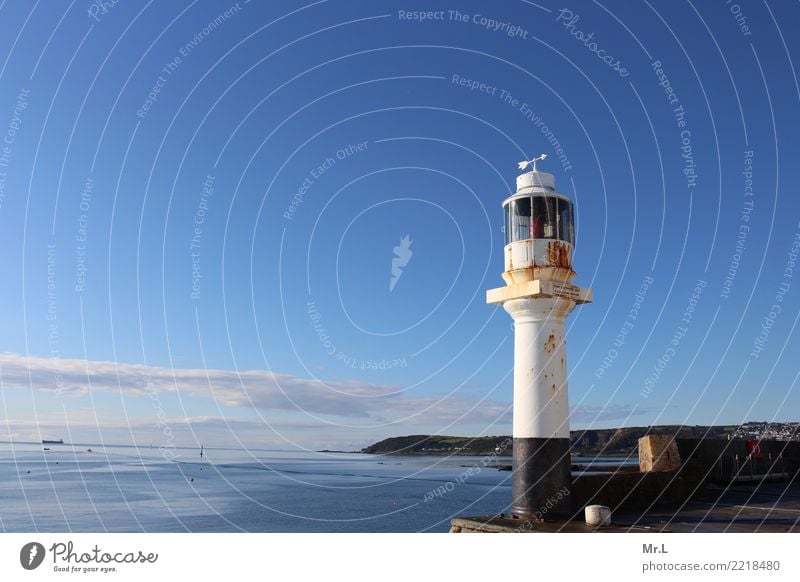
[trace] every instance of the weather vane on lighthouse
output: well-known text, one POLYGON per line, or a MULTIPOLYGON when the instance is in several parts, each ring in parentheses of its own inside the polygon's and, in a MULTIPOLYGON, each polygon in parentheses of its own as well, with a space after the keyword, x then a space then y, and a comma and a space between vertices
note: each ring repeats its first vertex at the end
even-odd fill
POLYGON ((532 165, 532 171, 537 172, 536 162, 545 160, 547 158, 547 154, 541 154, 541 155, 531 160, 527 161, 522 161, 518 163, 519 170, 524 170, 528 165, 532 165))
POLYGON ((518 164, 523 171, 531 164, 532 170, 518 176, 516 180, 517 191, 503 201, 505 222, 504 271, 502 276, 507 286, 487 291, 487 304, 501 304, 514 320, 513 470, 512 479, 512 514, 533 521, 570 515, 571 464, 569 450, 570 440, 564 321, 576 305, 591 302, 591 290, 573 285, 572 253, 575 241, 573 205, 568 197, 556 191, 554 175, 537 170, 537 162, 546 159, 546 154, 518 164))

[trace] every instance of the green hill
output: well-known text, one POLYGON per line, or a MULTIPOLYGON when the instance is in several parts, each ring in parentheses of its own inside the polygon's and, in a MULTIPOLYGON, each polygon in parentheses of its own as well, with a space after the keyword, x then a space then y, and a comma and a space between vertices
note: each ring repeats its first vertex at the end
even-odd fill
MULTIPOLYGON (((580 430, 571 432, 571 446, 574 453, 584 455, 616 455, 629 454, 635 451, 638 439, 647 434, 678 436, 682 438, 702 438, 725 439, 737 429, 739 425, 705 426, 663 425, 665 426, 580 430)), ((511 455, 510 436, 468 437, 429 435, 411 435, 386 439, 362 449, 361 453, 378 454, 425 455, 511 455)))

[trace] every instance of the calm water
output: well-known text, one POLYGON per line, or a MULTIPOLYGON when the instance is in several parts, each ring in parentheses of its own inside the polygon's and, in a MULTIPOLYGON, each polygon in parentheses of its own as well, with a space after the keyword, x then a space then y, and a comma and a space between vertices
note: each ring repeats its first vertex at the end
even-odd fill
MULTIPOLYGON (((482 465, 483 457, 384 457, 371 455, 272 451, 206 450, 207 462, 199 463, 199 450, 177 449, 173 460, 166 459, 158 449, 117 446, 80 445, 46 445, 52 450, 43 452, 43 445, 0 443, 0 531, 77 531, 170 532, 174 531, 343 532, 388 532, 447 531, 452 516, 499 513, 507 509, 511 496, 510 473, 484 467, 470 475, 462 465, 482 465)), ((509 459, 497 458, 499 463, 510 463, 509 459)))

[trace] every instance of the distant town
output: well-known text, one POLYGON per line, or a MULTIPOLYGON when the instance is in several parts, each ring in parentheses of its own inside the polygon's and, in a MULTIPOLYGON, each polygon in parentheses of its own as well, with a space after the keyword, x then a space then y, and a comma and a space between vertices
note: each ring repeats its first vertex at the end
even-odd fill
POLYGON ((800 440, 800 423, 796 422, 791 423, 769 422, 749 422, 739 426, 735 432, 731 435, 731 438, 752 439, 760 439, 786 441, 791 441, 800 440))

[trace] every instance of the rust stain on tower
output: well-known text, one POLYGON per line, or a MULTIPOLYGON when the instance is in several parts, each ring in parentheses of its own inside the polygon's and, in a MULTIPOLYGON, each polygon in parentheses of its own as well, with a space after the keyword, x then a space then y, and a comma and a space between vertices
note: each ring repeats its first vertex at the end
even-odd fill
POLYGON ((550 267, 561 268, 571 271, 572 270, 571 259, 571 245, 559 240, 554 240, 547 243, 547 256, 550 267))

